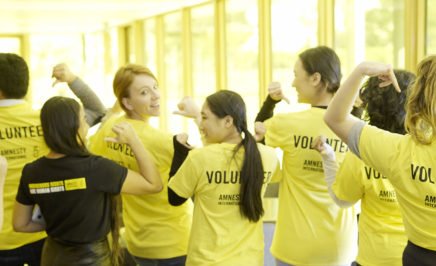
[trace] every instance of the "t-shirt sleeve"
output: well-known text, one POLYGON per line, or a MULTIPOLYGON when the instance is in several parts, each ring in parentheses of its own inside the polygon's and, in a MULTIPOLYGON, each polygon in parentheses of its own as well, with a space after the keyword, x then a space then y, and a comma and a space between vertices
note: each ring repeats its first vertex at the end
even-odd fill
POLYGON ((350 202, 355 202, 362 198, 365 189, 362 183, 362 170, 363 164, 355 155, 350 152, 348 152, 345 156, 344 160, 340 166, 336 176, 335 182, 333 184, 332 188, 334 193, 338 199, 350 202))
POLYGON ((196 164, 193 160, 190 153, 187 158, 181 166, 177 172, 171 179, 167 185, 179 196, 185 198, 189 198, 193 196, 195 192, 197 185, 199 177, 197 170, 198 163, 196 164))
POLYGON ((113 194, 120 194, 122 186, 126 178, 128 170, 127 168, 116 163, 108 159, 101 157, 96 157, 96 163, 97 165, 95 170, 91 170, 98 174, 96 175, 95 186, 97 190, 113 194))
POLYGON ((27 168, 26 165, 23 169, 22 174, 19 185, 16 197, 16 201, 24 205, 34 205, 35 203, 31 197, 28 185, 26 185, 24 181, 26 175, 25 173, 27 172, 27 168))
POLYGON ((391 164, 390 163, 396 155, 398 151, 398 146, 403 136, 401 135, 382 130, 370 125, 366 125, 363 129, 360 137, 359 148, 360 152, 360 156, 364 163, 372 167, 378 171, 385 176, 392 176, 390 169, 391 164))
POLYGON ((279 124, 281 124, 277 121, 279 120, 278 116, 274 116, 264 122, 266 129, 265 140, 265 144, 271 147, 280 147, 281 145, 281 141, 280 141, 283 137, 281 133, 279 131, 279 124))
POLYGON ((282 171, 280 167, 280 163, 277 158, 276 161, 276 166, 270 182, 273 183, 280 182, 282 178, 282 171))

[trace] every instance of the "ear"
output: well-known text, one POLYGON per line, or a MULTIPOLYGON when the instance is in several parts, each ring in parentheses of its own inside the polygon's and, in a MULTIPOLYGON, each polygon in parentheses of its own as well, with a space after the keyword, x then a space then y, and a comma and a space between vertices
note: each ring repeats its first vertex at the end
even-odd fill
POLYGON ((123 99, 122 97, 122 101, 121 103, 126 109, 131 111, 132 109, 133 111, 133 107, 130 103, 130 102, 129 98, 124 97, 123 99))
POLYGON ((226 128, 229 128, 233 126, 234 125, 233 123, 233 119, 230 115, 226 115, 228 116, 224 117, 224 124, 226 128))
POLYGON ((321 83, 321 74, 317 72, 316 72, 310 76, 311 83, 316 87, 317 86, 321 83))

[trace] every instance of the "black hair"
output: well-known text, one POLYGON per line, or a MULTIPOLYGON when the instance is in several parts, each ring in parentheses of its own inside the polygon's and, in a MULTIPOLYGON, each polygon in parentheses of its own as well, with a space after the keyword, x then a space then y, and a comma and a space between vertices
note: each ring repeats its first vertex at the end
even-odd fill
POLYGON ((87 156, 89 153, 84 143, 84 140, 79 136, 80 120, 80 111, 81 107, 77 101, 71 98, 56 96, 46 101, 43 106, 40 114, 45 143, 53 151, 61 154, 77 156, 87 156))
POLYGON ((212 113, 214 113, 217 117, 222 118, 226 116, 232 116, 234 125, 239 133, 243 133, 243 139, 235 148, 234 155, 243 146, 245 151, 243 163, 241 170, 240 203, 240 211, 242 216, 253 222, 258 222, 264 213, 262 202, 262 197, 261 193, 264 180, 264 175, 262 162, 260 153, 258 149, 257 144, 252 134, 248 131, 247 126, 246 109, 245 104, 241 96, 235 92, 227 90, 221 90, 207 97, 206 102, 212 113))
POLYGON ((360 91, 360 98, 362 101, 361 107, 366 109, 364 117, 365 120, 369 121, 369 124, 377 127, 381 129, 400 134, 406 134, 404 123, 406 113, 405 109, 405 105, 407 98, 407 93, 409 86, 415 81, 415 76, 413 73, 403 70, 394 70, 401 92, 399 94, 392 85, 382 88, 379 87, 380 81, 377 77, 370 77, 363 86, 360 91))
POLYGON ((5 98, 10 99, 20 99, 24 98, 27 93, 28 89, 29 81, 29 72, 27 64, 23 58, 15 54, 9 53, 0 53, 0 90, 5 98))
POLYGON ((299 56, 300 61, 301 60, 303 67, 308 74, 311 75, 318 72, 321 76, 321 80, 327 87, 327 92, 334 94, 338 89, 342 78, 340 60, 335 51, 328 47, 324 46, 319 46, 317 47, 308 49, 303 52, 299 56))
MULTIPOLYGON (((71 98, 55 96, 45 102, 41 110, 41 122, 44 135, 44 139, 48 147, 53 151, 62 154, 73 156, 88 156, 90 153, 85 146, 84 141, 79 135, 80 121, 80 111, 81 107, 77 101, 71 98)), ((119 231, 121 224, 120 209, 121 200, 119 195, 109 195, 111 207, 111 215, 110 219, 112 239, 112 248, 111 261, 113 266, 121 265, 123 260, 119 244, 119 231)))

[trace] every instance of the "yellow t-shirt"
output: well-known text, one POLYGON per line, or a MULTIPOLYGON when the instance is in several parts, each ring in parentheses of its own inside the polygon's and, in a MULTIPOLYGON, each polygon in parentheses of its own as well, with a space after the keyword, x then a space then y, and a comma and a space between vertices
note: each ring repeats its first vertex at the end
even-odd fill
MULTIPOLYGON (((239 207, 240 171, 244 156, 244 150, 242 146, 232 161, 235 144, 223 143, 209 145, 203 148, 191 151, 186 160, 169 183, 169 187, 177 194, 182 197, 187 198, 194 196, 195 203, 192 230, 190 238, 186 265, 196 265, 201 266, 205 265, 224 266, 234 265, 243 266, 260 266, 264 264, 263 257, 264 249, 262 220, 251 222, 241 216, 239 207)), ((259 143, 259 150, 261 154, 265 175, 264 192, 266 185, 271 178, 280 173, 280 166, 274 150, 259 143)))
POLYGON ((181 206, 175 207, 170 205, 167 198, 167 186, 170 168, 174 151, 172 141, 172 135, 152 127, 142 121, 128 119, 123 116, 106 122, 90 140, 90 150, 115 161, 132 170, 139 171, 133 152, 128 145, 105 142, 104 137, 116 135, 110 130, 114 124, 126 121, 132 125, 146 148, 152 156, 161 176, 164 188, 160 193, 147 195, 132 195, 122 194, 123 208, 123 216, 125 227, 125 238, 129 252, 135 256, 145 258, 163 259, 186 255, 189 235, 192 218, 192 203, 188 201, 181 206))
POLYGON ((33 233, 18 233, 13 230, 12 225, 13 208, 18 187, 21 176, 21 172, 24 165, 48 153, 48 150, 43 139, 43 135, 39 115, 39 111, 33 110, 30 104, 24 102, 15 105, 7 106, 0 106, 0 155, 6 157, 8 164, 7 175, 5 181, 3 194, 4 204, 4 220, 3 227, 0 233, 0 250, 9 250, 37 241, 46 237, 45 232, 33 233))
POLYGON ((300 112, 277 115, 265 122, 267 129, 265 138, 267 146, 278 147, 283 151, 282 174, 279 191, 279 207, 277 221, 271 249, 272 255, 283 262, 296 265, 338 265, 350 263, 355 259, 357 251, 357 223, 356 214, 353 208, 342 209, 335 204, 329 195, 324 178, 322 159, 318 152, 310 148, 313 141, 318 135, 324 135, 335 152, 337 160, 341 162, 348 148, 323 122, 324 109, 314 108, 300 112))
POLYGON ((371 126, 365 126, 360 137, 359 149, 362 160, 368 165, 373 167, 388 178, 395 189, 397 198, 402 215, 407 237, 414 244, 424 248, 436 251, 436 177, 432 175, 432 171, 436 166, 436 141, 429 145, 422 145, 414 141, 410 135, 404 136, 387 132, 371 126))
POLYGON ((404 227, 395 192, 393 187, 387 178, 372 168, 366 165, 352 153, 348 151, 343 162, 336 175, 336 179, 332 187, 335 194, 339 199, 351 202, 355 202, 361 199, 361 212, 359 222, 359 247, 358 251, 357 262, 362 265, 383 265, 402 266, 402 254, 407 242, 407 238, 404 231, 404 227))

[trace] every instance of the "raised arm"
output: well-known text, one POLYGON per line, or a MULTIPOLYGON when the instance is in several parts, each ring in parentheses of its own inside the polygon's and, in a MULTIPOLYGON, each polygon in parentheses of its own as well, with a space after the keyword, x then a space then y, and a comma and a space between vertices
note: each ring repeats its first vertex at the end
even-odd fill
POLYGON ((128 170, 127 176, 123 184, 121 191, 122 193, 135 194, 143 194, 156 193, 161 191, 163 187, 162 180, 150 154, 145 148, 133 128, 128 122, 118 124, 113 127, 113 131, 118 135, 114 138, 106 138, 107 141, 128 144, 131 148, 136 158, 137 163, 139 167, 139 173, 131 170, 128 170))
POLYGON ((289 103, 289 100, 284 95, 281 86, 282 85, 278 82, 271 82, 268 87, 268 95, 261 107, 255 119, 255 122, 263 122, 273 116, 275 107, 277 103, 279 103, 282 99, 289 103))
POLYGON ((56 79, 53 85, 60 82, 66 82, 73 93, 79 98, 83 105, 85 110, 87 123, 92 126, 100 122, 104 115, 105 115, 106 109, 98 97, 90 87, 82 80, 73 73, 66 64, 63 63, 56 65, 53 69, 52 77, 56 79))
POLYGON ((326 123, 332 130, 339 137, 349 145, 349 137, 351 130, 355 124, 359 122, 360 120, 350 114, 350 110, 351 110, 359 91, 360 84, 365 76, 378 76, 383 82, 379 84, 382 87, 392 84, 400 92, 392 67, 386 64, 371 62, 363 62, 356 67, 334 96, 327 109, 324 119, 326 123))

